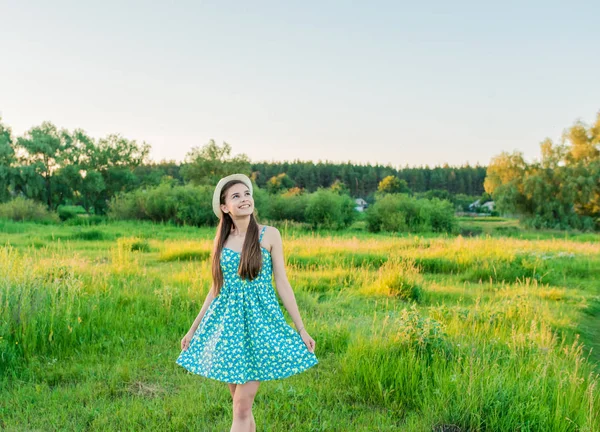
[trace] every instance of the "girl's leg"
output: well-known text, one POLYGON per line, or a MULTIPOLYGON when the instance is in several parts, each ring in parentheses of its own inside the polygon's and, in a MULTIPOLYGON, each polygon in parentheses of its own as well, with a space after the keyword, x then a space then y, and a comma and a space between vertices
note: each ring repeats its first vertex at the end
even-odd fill
POLYGON ((233 423, 230 432, 256 432, 256 426, 252 411, 252 407, 256 393, 257 393, 260 381, 249 381, 245 383, 237 385, 235 391, 233 398, 233 423))
POLYGON ((237 384, 232 383, 228 383, 228 386, 231 394, 232 400, 233 400, 237 384))

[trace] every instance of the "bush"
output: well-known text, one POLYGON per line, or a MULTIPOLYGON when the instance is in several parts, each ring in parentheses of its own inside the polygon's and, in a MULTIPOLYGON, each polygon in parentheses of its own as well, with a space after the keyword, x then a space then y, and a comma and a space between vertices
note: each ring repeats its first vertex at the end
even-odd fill
POLYGON ((132 219, 146 219, 140 201, 143 199, 142 190, 133 190, 135 191, 118 193, 113 197, 112 197, 108 205, 107 215, 109 219, 125 220, 132 219))
POLYGON ((57 223, 60 221, 59 216, 55 213, 48 211, 46 205, 23 197, 18 197, 6 203, 0 204, 0 218, 10 219, 16 221, 32 221, 44 223, 57 223))
POLYGON ((421 214, 420 215, 426 229, 435 232, 455 232, 457 228, 457 223, 455 218, 453 205, 448 201, 433 198, 423 205, 420 210, 421 214))
MULTIPOLYGON (((212 210, 212 196, 214 188, 210 186, 196 186, 190 185, 176 186, 166 182, 154 187, 118 194, 111 199, 107 214, 110 219, 138 219, 159 222, 170 222, 180 225, 186 224, 195 226, 215 225, 218 221, 212 210)), ((258 216, 262 219, 277 221, 287 220, 295 222, 308 222, 313 228, 320 227, 330 229, 344 228, 352 224, 356 217, 355 204, 352 198, 345 194, 341 195, 330 190, 322 189, 312 194, 305 194, 300 191, 290 191, 275 195, 268 194, 256 186, 253 194, 258 216)))
POLYGON ((176 196, 179 191, 180 187, 173 187, 171 183, 162 183, 156 187, 147 190, 143 199, 140 201, 145 217, 155 222, 164 222, 173 221, 177 214, 177 203, 176 196))
POLYGON ((187 185, 174 188, 176 214, 173 221, 178 224, 184 224, 196 226, 209 225, 216 225, 217 219, 212 209, 212 202, 213 188, 208 186, 197 186, 187 185))
POLYGON ((349 226, 353 221, 356 216, 354 208, 356 203, 347 195, 340 195, 330 190, 324 189, 320 189, 310 195, 308 201, 305 212, 305 216, 306 222, 310 223, 313 228, 340 229, 349 226))
POLYGON ((309 201, 310 195, 306 194, 296 194, 294 195, 287 193, 271 196, 266 213, 267 219, 276 221, 289 220, 299 222, 304 222, 306 210, 309 201))
POLYGON ((64 221, 75 218, 77 217, 78 213, 74 208, 65 206, 60 206, 57 211, 60 220, 64 221))
POLYGON ((367 229, 372 232, 386 231, 395 232, 445 232, 452 233, 456 232, 458 225, 454 213, 453 205, 448 201, 435 198, 427 199, 418 199, 402 194, 389 194, 378 198, 376 202, 366 211, 367 229))
POLYGON ((112 219, 139 219, 157 222, 171 222, 181 226, 185 224, 194 226, 209 225, 214 225, 217 220, 212 210, 212 198, 213 188, 208 186, 195 186, 191 185, 181 186, 174 186, 168 183, 163 183, 158 186, 142 190, 136 190, 131 192, 119 194, 113 198, 109 204, 108 216, 112 219))

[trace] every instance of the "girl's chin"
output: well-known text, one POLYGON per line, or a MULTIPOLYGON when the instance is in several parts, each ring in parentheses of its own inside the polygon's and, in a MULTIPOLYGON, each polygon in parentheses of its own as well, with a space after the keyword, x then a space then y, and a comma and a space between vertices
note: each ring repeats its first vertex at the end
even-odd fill
POLYGON ((249 208, 251 209, 246 209, 238 210, 238 212, 234 215, 239 216, 248 216, 252 214, 253 212, 253 208, 249 208))

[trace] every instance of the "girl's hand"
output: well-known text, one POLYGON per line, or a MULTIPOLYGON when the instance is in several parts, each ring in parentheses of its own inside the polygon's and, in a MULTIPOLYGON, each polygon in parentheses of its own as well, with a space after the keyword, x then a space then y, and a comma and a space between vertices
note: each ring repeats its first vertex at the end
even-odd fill
POLYGON ((309 352, 314 353, 315 346, 315 342, 311 336, 309 335, 305 329, 300 330, 300 334, 309 351, 309 352))
POLYGON ((181 343, 181 349, 183 350, 187 350, 188 347, 193 336, 194 332, 190 331, 182 338, 181 343))

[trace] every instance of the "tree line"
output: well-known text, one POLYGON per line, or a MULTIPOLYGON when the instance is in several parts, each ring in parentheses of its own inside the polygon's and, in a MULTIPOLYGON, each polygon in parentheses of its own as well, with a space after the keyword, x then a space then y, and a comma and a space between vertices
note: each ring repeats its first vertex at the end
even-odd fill
POLYGON ((32 128, 22 136, 14 138, 9 127, 0 122, 0 202, 5 202, 14 197, 25 197, 45 204, 49 210, 55 211, 60 204, 77 204, 89 211, 102 214, 106 212, 108 200, 120 191, 131 190, 141 185, 141 177, 135 174, 135 169, 147 162, 150 146, 144 143, 140 145, 134 141, 113 134, 104 138, 94 139, 81 130, 68 131, 64 129, 60 130, 52 123, 46 122, 32 128))
POLYGON ((390 165, 341 163, 323 162, 310 162, 295 161, 291 162, 265 162, 252 164, 252 171, 257 173, 256 182, 262 188, 275 177, 285 175, 292 181, 295 186, 312 192, 321 187, 328 187, 338 180, 346 186, 351 196, 356 197, 371 198, 377 190, 379 183, 389 175, 405 181, 412 192, 423 192, 434 189, 445 190, 452 194, 480 195, 484 192, 483 183, 486 173, 486 167, 478 165, 472 166, 468 164, 457 167, 446 165, 431 167, 427 166, 395 168, 390 165))
POLYGON ((324 188, 340 186, 353 198, 360 197, 372 202, 380 182, 390 176, 397 178, 412 192, 423 192, 435 189, 453 194, 480 195, 484 192, 483 186, 486 168, 478 165, 419 167, 394 168, 390 165, 299 161, 287 162, 251 162, 245 154, 233 155, 229 143, 218 145, 212 140, 204 146, 191 148, 182 164, 175 161, 155 162, 149 159, 150 145, 130 140, 114 133, 96 140, 81 129, 72 130, 60 129, 49 121, 33 127, 21 136, 14 138, 10 128, 2 123, 0 118, 0 202, 5 202, 18 195, 46 204, 49 210, 54 211, 61 205, 80 205, 89 213, 106 214, 109 201, 118 193, 159 185, 165 177, 179 184, 213 185, 223 176, 233 172, 241 172, 250 176, 258 187, 274 193, 294 188, 311 192, 324 188))
MULTIPOLYGON (((13 137, 10 128, 0 121, 0 204, 17 197, 24 197, 44 204, 53 212, 62 204, 80 205, 89 213, 104 216, 120 194, 149 190, 165 183, 192 188, 203 186, 206 193, 222 177, 233 172, 245 173, 251 177, 259 190, 271 196, 267 200, 273 203, 269 211, 278 218, 290 211, 294 218, 310 218, 324 201, 322 193, 313 199, 315 207, 308 206, 307 198, 300 198, 304 193, 312 194, 326 188, 338 195, 364 199, 371 204, 376 204, 378 193, 451 201, 455 208, 465 207, 473 197, 492 197, 500 213, 520 216, 527 225, 537 228, 600 230, 600 111, 592 126, 578 121, 565 130, 558 143, 546 138, 541 144, 541 158, 530 162, 525 161, 522 152, 503 152, 492 159, 488 167, 476 165, 396 168, 390 165, 295 161, 291 162, 251 162, 246 154, 232 155, 230 144, 217 145, 212 139, 205 146, 192 147, 181 164, 174 161, 153 162, 148 157, 150 146, 115 134, 95 140, 80 129, 69 131, 46 122, 32 128, 19 137, 13 137)), ((413 202, 397 198, 385 198, 386 209, 372 226, 384 226, 386 210, 395 208, 415 213, 413 202)), ((193 189, 182 189, 180 199, 191 200, 195 193, 193 189)), ((438 210, 422 207, 419 212, 433 212, 438 210)), ((426 221, 421 226, 442 226, 426 221)), ((352 204, 347 201, 341 208, 346 209, 352 204)), ((123 205, 127 209, 134 209, 132 205, 123 205)))

